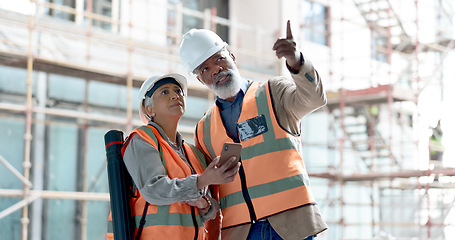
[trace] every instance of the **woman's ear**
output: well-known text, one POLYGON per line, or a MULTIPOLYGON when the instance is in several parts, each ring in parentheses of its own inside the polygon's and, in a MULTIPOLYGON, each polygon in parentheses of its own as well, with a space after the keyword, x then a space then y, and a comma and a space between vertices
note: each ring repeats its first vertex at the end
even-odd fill
POLYGON ((153 118, 154 113, 153 112, 153 108, 152 107, 148 105, 148 106, 145 107, 145 109, 147 113, 148 116, 152 116, 153 118))

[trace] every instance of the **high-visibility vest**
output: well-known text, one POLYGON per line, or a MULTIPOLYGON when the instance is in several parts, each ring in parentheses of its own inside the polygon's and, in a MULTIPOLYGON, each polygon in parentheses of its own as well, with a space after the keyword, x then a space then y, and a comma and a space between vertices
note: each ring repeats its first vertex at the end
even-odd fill
MULTIPOLYGON (((197 233, 197 239, 205 239, 206 235, 202 221, 196 208, 184 203, 175 203, 168 205, 157 205, 149 204, 145 218, 146 222, 142 230, 141 239, 174 239, 178 240, 185 239, 195 239, 197 233)), ((152 126, 148 125, 134 129, 125 142, 122 151, 122 156, 133 134, 138 134, 155 148, 159 150, 161 158, 165 167, 168 177, 172 179, 177 178, 185 178, 192 174, 190 167, 186 164, 161 136, 157 129, 152 126)), ((137 189, 135 194, 130 200, 131 214, 133 218, 133 223, 136 227, 134 233, 135 238, 141 220, 146 202, 146 201, 137 189)), ((204 170, 205 166, 204 156, 195 147, 184 142, 183 146, 186 152, 189 162, 197 174, 201 174, 204 170)), ((114 239, 113 230, 111 229, 112 214, 110 214, 108 228, 107 239, 114 239)))
MULTIPOLYGON (((241 167, 234 181, 220 186, 220 201, 223 217, 222 228, 230 227, 253 222, 281 212, 308 204, 314 204, 315 202, 309 183, 309 179, 300 151, 300 139, 282 128, 277 121, 273 107, 268 82, 261 85, 255 81, 248 89, 244 97, 241 113, 237 125, 242 127, 251 120, 249 127, 258 129, 267 130, 259 135, 243 139, 239 137, 242 145, 241 158, 241 167)), ((198 123, 196 133, 196 137, 205 153, 213 159, 221 154, 222 146, 225 142, 234 142, 228 136, 224 127, 218 107, 212 107, 198 123)))

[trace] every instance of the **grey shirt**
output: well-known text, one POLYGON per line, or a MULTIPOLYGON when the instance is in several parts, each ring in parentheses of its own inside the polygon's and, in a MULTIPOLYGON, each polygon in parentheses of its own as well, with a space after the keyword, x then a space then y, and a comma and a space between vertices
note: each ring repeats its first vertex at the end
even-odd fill
MULTIPOLYGON (((197 173, 182 179, 170 179, 167 175, 166 171, 161 161, 158 150, 137 134, 134 134, 125 150, 123 158, 126 166, 131 176, 138 189, 147 202, 156 205, 167 205, 178 202, 193 201, 197 200, 208 193, 207 187, 201 190, 197 189, 197 173)), ((183 139, 178 132, 176 139, 177 143, 176 145, 171 142, 160 126, 153 122, 149 123, 157 128, 162 137, 191 168, 183 148, 183 139)), ((205 214, 200 214, 203 221, 215 218, 216 213, 219 209, 219 203, 209 196, 213 207, 205 214)))

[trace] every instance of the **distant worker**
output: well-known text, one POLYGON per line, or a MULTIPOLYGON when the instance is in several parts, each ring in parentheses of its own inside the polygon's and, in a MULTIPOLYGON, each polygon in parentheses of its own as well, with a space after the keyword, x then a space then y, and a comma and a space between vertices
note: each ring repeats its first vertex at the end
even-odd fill
POLYGON ((292 78, 276 77, 265 82, 254 82, 242 78, 237 68, 234 54, 227 50, 227 44, 214 32, 203 29, 191 29, 183 37, 180 49, 180 57, 188 72, 195 74, 198 80, 217 95, 215 106, 209 110, 196 126, 195 145, 213 160, 219 155, 224 142, 240 142, 243 147, 241 154, 241 166, 238 174, 232 183, 220 184, 219 195, 222 212, 222 231, 221 235, 223 240, 259 239, 310 239, 327 229, 311 190, 309 179, 300 150, 300 122, 302 118, 326 104, 326 97, 319 75, 309 60, 305 58, 297 48, 291 32, 290 22, 288 21, 286 38, 278 39, 273 47, 278 58, 284 57, 292 78))
MULTIPOLYGON (((211 197, 207 189, 209 185, 226 183, 233 180, 239 169, 240 163, 234 168, 226 170, 236 158, 231 158, 225 165, 214 167, 218 162, 218 157, 204 170, 206 161, 203 154, 192 145, 185 143, 177 129, 178 123, 185 111, 185 95, 187 88, 187 82, 184 76, 177 74, 168 74, 149 78, 143 83, 139 93, 140 107, 139 111, 141 118, 145 125, 133 130, 125 142, 122 151, 125 164, 138 190, 131 201, 132 214, 136 224, 135 238, 138 231, 143 231, 139 239, 173 239, 177 240, 188 239, 207 239, 207 234, 204 228, 204 222, 215 217, 220 208, 218 202, 211 197), (142 219, 147 220, 141 228, 138 221, 142 219)), ((108 233, 108 239, 113 239, 113 233, 108 233)))
POLYGON ((430 160, 438 161, 442 161, 443 157, 444 147, 442 144, 442 138, 443 134, 440 123, 440 120, 439 120, 436 127, 432 128, 431 131, 431 135, 429 140, 429 144, 430 160))
POLYGON ((379 109, 377 105, 372 105, 368 107, 369 112, 368 110, 367 115, 368 113, 366 124, 366 130, 368 137, 368 150, 372 150, 376 148, 375 143, 375 137, 376 133, 375 132, 379 119, 379 109))

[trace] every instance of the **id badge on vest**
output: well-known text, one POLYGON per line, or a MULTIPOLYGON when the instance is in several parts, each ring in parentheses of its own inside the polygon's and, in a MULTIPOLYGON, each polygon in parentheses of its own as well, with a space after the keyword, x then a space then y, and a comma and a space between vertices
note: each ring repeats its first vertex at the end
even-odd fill
POLYGON ((262 134, 268 131, 266 120, 264 115, 260 115, 258 116, 239 123, 237 124, 237 128, 239 135, 239 137, 242 142, 249 139, 262 134))

